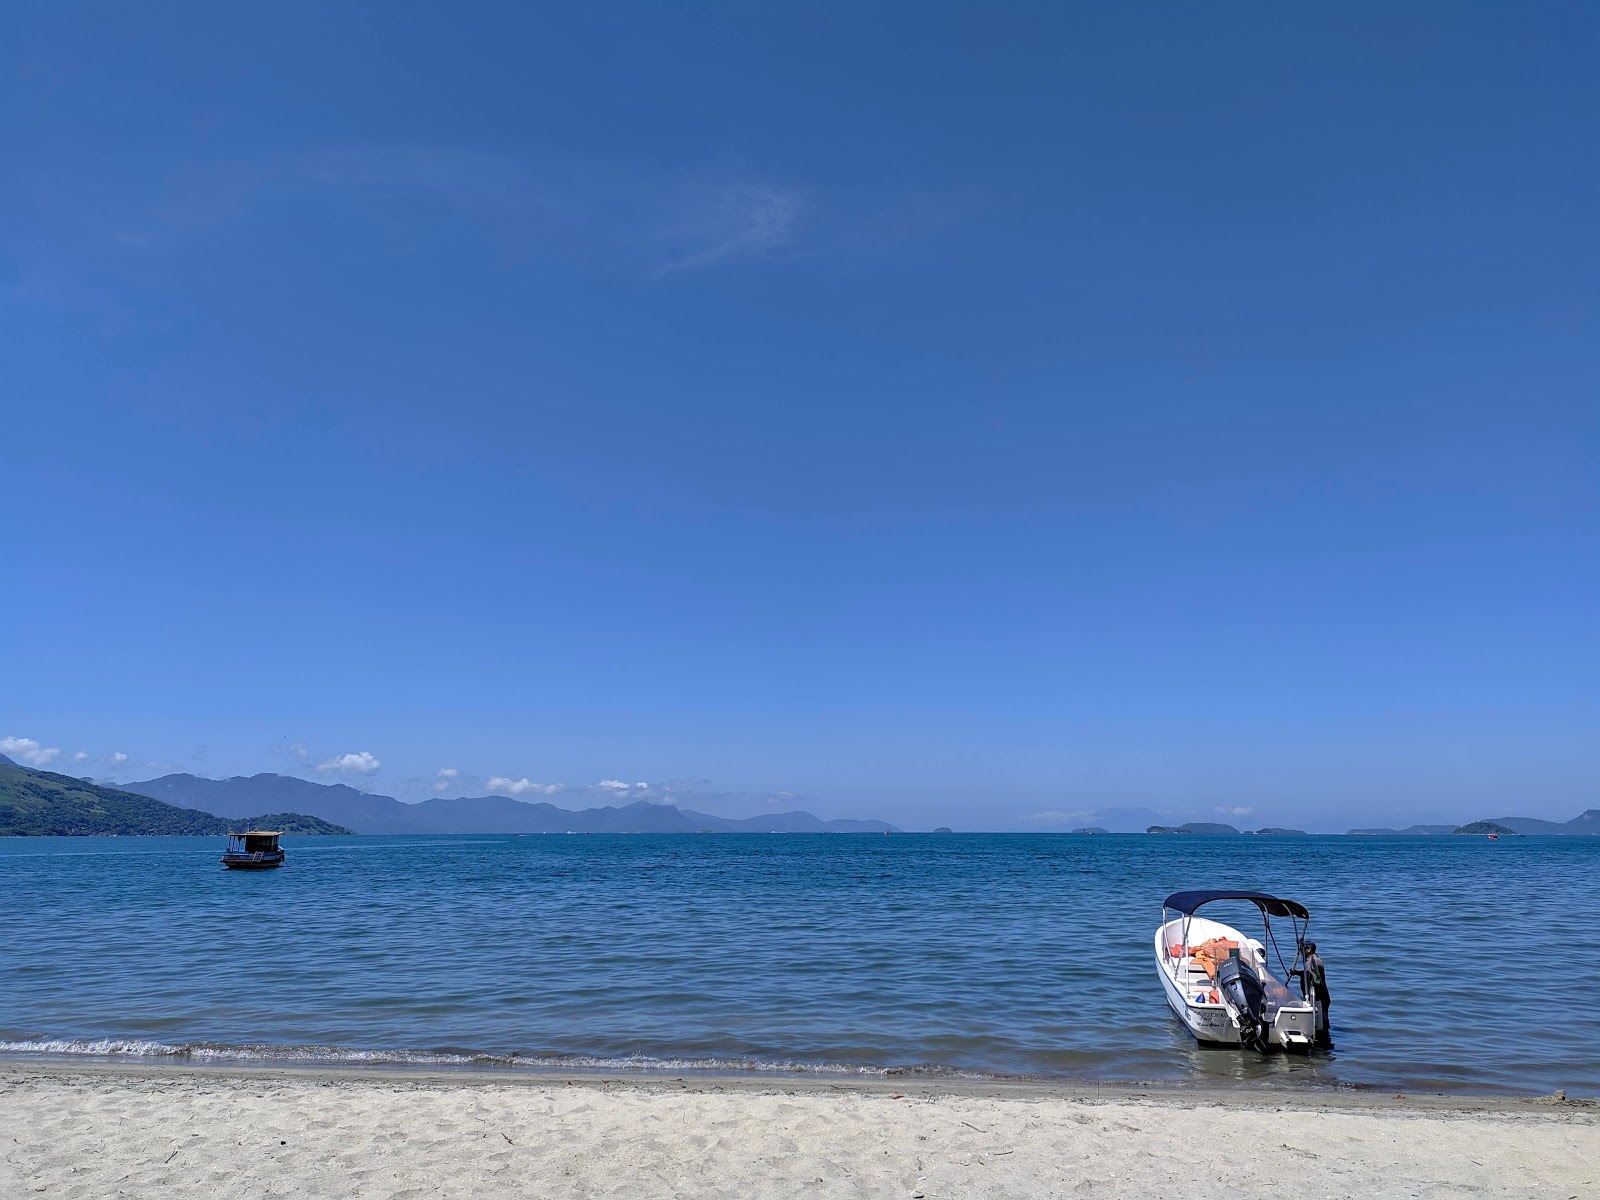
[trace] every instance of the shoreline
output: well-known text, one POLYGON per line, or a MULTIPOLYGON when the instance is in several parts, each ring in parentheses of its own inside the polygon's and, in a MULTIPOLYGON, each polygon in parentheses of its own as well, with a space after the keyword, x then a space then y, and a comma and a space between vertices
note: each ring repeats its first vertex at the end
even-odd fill
POLYGON ((1553 1094, 1536 1096, 1489 1093, 1395 1091, 1310 1084, 1283 1086, 1262 1080, 1232 1084, 1011 1077, 847 1076, 728 1071, 641 1070, 636 1072, 527 1066, 489 1067, 478 1065, 239 1060, 209 1062, 90 1059, 81 1061, 65 1056, 0 1055, 0 1084, 9 1085, 27 1078, 90 1082, 101 1080, 143 1083, 229 1081, 299 1081, 327 1085, 404 1084, 416 1089, 538 1089, 576 1087, 605 1091, 632 1090, 673 1093, 850 1094, 924 1098, 945 1097, 1010 1100, 1203 1105, 1249 1109, 1394 1110, 1477 1113, 1591 1113, 1600 1119, 1600 1099, 1553 1094))
POLYGON ((924 1200, 979 1196, 1028 1200, 1089 1195, 1154 1200, 1224 1183, 1231 1200, 1274 1200, 1300 1195, 1436 1200, 1491 1193, 1506 1200, 1593 1195, 1600 1182, 1600 1104, 1512 1098, 981 1081, 774 1079, 735 1075, 658 1077, 232 1064, 25 1063, 0 1062, 0 1120, 8 1134, 0 1161, 0 1194, 176 1200, 301 1195, 420 1197, 728 1197, 783 1195, 924 1200))

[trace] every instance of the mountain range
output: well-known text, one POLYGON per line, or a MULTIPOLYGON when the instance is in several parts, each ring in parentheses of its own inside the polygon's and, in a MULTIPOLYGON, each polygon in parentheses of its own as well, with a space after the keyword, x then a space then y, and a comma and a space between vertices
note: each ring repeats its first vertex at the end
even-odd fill
POLYGON ((181 806, 60 774, 24 767, 0 754, 0 836, 30 836, 157 835, 190 836, 221 835, 246 827, 275 829, 290 834, 348 834, 350 829, 294 812, 259 813, 239 819, 226 819, 191 807, 181 806))
POLYGON ((497 795, 431 799, 414 804, 336 784, 321 784, 289 776, 268 773, 214 780, 185 773, 122 785, 123 789, 171 804, 229 815, 272 809, 306 813, 365 834, 496 834, 535 833, 802 832, 867 833, 900 832, 896 827, 877 820, 823 820, 801 810, 742 819, 727 818, 645 801, 571 811, 546 802, 528 802, 497 795))
MULTIPOLYGON (((1537 836, 1567 836, 1600 835, 1600 809, 1590 809, 1570 821, 1558 822, 1526 817, 1504 817, 1471 823, 1475 825, 1493 825, 1503 827, 1517 834, 1537 836)), ((1436 824, 1421 824, 1400 829, 1382 828, 1362 828, 1349 830, 1354 835, 1448 835, 1455 833, 1464 826, 1436 824)))

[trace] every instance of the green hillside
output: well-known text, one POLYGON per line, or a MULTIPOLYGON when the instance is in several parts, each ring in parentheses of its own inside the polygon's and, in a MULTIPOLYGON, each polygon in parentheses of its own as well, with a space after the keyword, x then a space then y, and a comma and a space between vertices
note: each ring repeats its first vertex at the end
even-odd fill
POLYGON ((135 794, 94 784, 65 775, 22 767, 7 760, 0 762, 0 836, 185 835, 220 835, 253 825, 298 834, 349 834, 348 829, 302 814, 273 814, 248 821, 231 821, 194 809, 183 808, 135 794))
POLYGON ((1481 820, 1469 823, 1454 830, 1454 834, 1475 835, 1486 835, 1491 834, 1503 836, 1521 836, 1516 830, 1498 822, 1486 820, 1481 820))
POLYGON ((269 813, 243 820, 226 822, 234 831, 248 828, 270 830, 303 836, 314 835, 354 835, 355 831, 310 815, 295 813, 269 813))

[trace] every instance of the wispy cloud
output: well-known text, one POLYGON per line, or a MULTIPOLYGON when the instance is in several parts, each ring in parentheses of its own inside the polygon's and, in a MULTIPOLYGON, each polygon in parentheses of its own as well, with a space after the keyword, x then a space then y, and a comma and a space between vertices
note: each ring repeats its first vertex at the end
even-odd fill
POLYGON ((339 755, 318 764, 314 769, 320 773, 331 774, 370 775, 381 769, 381 761, 369 752, 362 751, 339 755))
POLYGON ((45 747, 36 739, 24 737, 8 736, 0 739, 0 752, 35 767, 43 767, 55 759, 60 753, 59 747, 45 747))
POLYGON ((107 322, 138 322, 138 307, 122 301, 118 283, 170 256, 304 252, 305 240, 285 233, 332 218, 340 222, 341 254, 321 265, 359 272, 363 262, 446 252, 464 265, 491 263, 497 271, 553 259, 603 273, 664 278, 746 263, 823 259, 857 268, 931 239, 976 207, 973 198, 813 186, 802 180, 777 180, 751 170, 684 162, 671 167, 546 153, 506 153, 460 144, 394 143, 330 146, 308 153, 173 161, 68 156, 32 179, 33 208, 0 235, 0 246, 18 267, 0 285, 0 294, 51 308, 98 306, 107 322))
POLYGON ((119 766, 125 763, 129 760, 129 756, 126 752, 116 751, 109 755, 106 760, 109 765, 114 766, 119 766))
POLYGON ((86 750, 79 750, 72 756, 74 763, 80 763, 86 761, 90 758, 90 753, 86 750))
POLYGON ((748 180, 687 188, 678 203, 675 216, 663 230, 663 239, 677 247, 672 257, 658 266, 655 273, 658 278, 677 272, 699 269, 736 259, 768 257, 793 239, 804 205, 797 191, 748 180))
POLYGON ((1216 811, 1225 815, 1240 816, 1246 816, 1252 814, 1255 810, 1253 806, 1218 806, 1216 811))
POLYGON ((553 795, 563 791, 562 785, 537 783, 525 777, 517 780, 502 776, 493 776, 487 782, 486 787, 490 793, 514 796, 529 793, 553 795))
POLYGON ((651 791, 651 786, 648 782, 642 781, 632 784, 616 779, 606 779, 596 782, 595 788, 618 796, 637 795, 651 791))
POLYGON ((441 793, 450 789, 454 780, 458 777, 459 773, 458 769, 449 767, 438 768, 435 779, 430 788, 436 793, 441 793))

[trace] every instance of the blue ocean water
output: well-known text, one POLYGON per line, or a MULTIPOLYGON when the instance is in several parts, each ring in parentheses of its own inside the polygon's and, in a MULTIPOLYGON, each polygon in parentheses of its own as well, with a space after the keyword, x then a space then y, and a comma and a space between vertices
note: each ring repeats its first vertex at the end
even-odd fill
MULTIPOLYGON (((1250 838, 1011 835, 559 835, 555 836, 285 838, 289 865, 273 872, 223 871, 220 838, 0 839, 0 1052, 491 1063, 606 1068, 948 1073, 1473 1091, 1600 1093, 1600 1009, 1592 1001, 1591 907, 1600 893, 1600 838, 1250 838), (1335 1048, 1307 1059, 1198 1048, 1165 1008, 1150 948, 1163 896, 1182 887, 1257 887, 1306 902, 1334 991, 1335 1048)), ((1234 923, 1250 931, 1255 910, 1233 908, 1234 923)))

